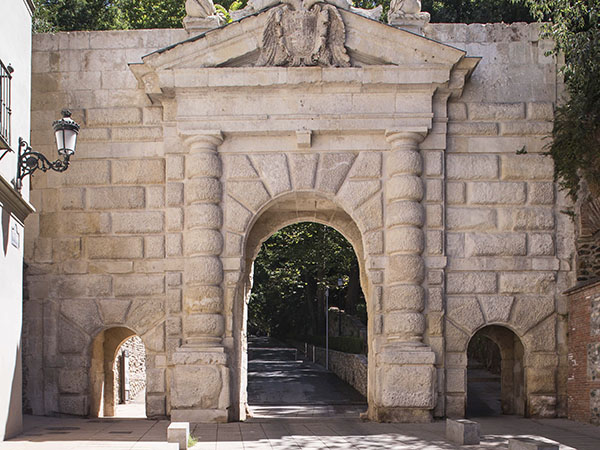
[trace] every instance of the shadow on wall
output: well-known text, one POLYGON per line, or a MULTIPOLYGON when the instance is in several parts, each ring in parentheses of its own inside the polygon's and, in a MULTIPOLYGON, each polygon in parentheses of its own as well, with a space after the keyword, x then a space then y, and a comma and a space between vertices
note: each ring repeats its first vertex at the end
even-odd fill
POLYGON ((493 325, 483 328, 474 334, 469 343, 467 354, 468 358, 467 375, 467 400, 466 411, 467 417, 493 416, 503 414, 514 414, 523 416, 525 412, 525 384, 524 351, 523 345, 515 333, 503 326, 493 325))
POLYGON ((1 430, 0 435, 0 441, 14 436, 18 434, 22 431, 22 374, 21 351, 20 345, 16 347, 14 367, 12 376, 12 380, 7 411, 6 412, 2 411, 1 414, 6 414, 6 424, 4 430, 1 430))

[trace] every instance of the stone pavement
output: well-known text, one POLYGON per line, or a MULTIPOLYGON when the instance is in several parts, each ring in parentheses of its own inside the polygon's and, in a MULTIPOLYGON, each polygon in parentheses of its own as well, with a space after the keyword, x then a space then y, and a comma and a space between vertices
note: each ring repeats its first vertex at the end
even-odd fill
MULTIPOLYGON (((192 435, 199 439, 193 450, 292 449, 407 449, 440 450, 461 448, 444 440, 445 424, 442 420, 431 424, 385 424, 366 422, 353 418, 306 418, 289 419, 255 418, 243 423, 213 424, 199 424, 191 426, 192 435)), ((101 449, 124 450, 167 450, 166 429, 169 422, 143 419, 98 419, 56 418, 25 416, 25 432, 18 437, 0 444, 1 450, 97 450, 101 449)), ((543 436, 562 443, 561 450, 600 450, 600 428, 561 419, 525 419, 512 416, 481 418, 482 442, 480 446, 465 446, 466 449, 507 449, 507 439, 512 436, 543 436)))

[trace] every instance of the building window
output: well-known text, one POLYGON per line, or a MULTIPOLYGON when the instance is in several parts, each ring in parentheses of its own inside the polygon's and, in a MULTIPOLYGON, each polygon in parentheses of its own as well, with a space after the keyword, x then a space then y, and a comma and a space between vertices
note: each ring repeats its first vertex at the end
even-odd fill
POLYGON ((11 106, 11 81, 13 69, 10 65, 6 66, 0 59, 0 148, 10 148, 10 128, 11 106))

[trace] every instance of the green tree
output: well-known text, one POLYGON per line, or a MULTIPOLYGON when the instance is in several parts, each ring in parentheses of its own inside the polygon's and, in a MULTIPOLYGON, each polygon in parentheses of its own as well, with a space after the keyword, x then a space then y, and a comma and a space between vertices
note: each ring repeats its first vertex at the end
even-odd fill
POLYGON ((600 0, 527 0, 536 19, 552 21, 543 28, 543 35, 554 40, 555 47, 551 54, 564 56, 565 63, 561 70, 563 75, 568 96, 564 103, 556 109, 551 142, 548 146, 548 154, 553 158, 555 165, 555 177, 572 198, 576 200, 582 176, 588 181, 595 195, 600 195, 600 17, 600 0))
POLYGON ((109 0, 33 0, 36 8, 33 19, 33 26, 34 32, 46 32, 65 31, 88 30, 98 30, 117 29, 124 28, 125 24, 120 17, 120 12, 115 1, 109 0))
POLYGON ((356 311, 358 305, 364 312, 364 298, 359 286, 357 259, 351 244, 339 233, 330 227, 310 222, 288 226, 280 230, 264 242, 254 264, 254 281, 249 304, 249 327, 251 332, 260 332, 278 337, 324 334, 325 287, 330 286, 330 306, 337 306, 343 309, 351 303, 356 311), (338 288, 338 281, 341 277, 343 285, 338 288))

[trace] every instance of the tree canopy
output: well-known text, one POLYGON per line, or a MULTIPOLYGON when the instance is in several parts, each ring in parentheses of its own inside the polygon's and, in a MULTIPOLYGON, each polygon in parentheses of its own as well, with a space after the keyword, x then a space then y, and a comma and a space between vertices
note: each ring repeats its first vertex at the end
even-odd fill
POLYGON ((306 336, 324 334, 325 288, 330 287, 330 306, 337 306, 366 320, 366 308, 359 282, 358 262, 352 246, 339 232, 327 226, 311 222, 305 222, 288 226, 275 233, 263 244, 254 264, 253 285, 249 305, 248 324, 250 332, 258 332, 282 338, 289 336, 306 336), (337 286, 340 279, 342 286, 337 286))
MULTIPOLYGON (((34 30, 38 32, 58 31, 125 29, 160 28, 180 28, 185 14, 185 0, 34 0, 36 7, 34 18, 34 30)), ((462 22, 466 23, 483 22, 497 22, 532 21, 533 18, 523 0, 422 0, 423 11, 431 12, 432 22, 462 22)), ((384 9, 384 18, 390 4, 390 0, 354 0, 355 7, 372 8, 381 4, 384 9)), ((221 5, 226 10, 244 8, 248 0, 218 0, 214 3, 221 5)))
POLYGON ((548 154, 553 158, 555 165, 555 177, 561 186, 576 200, 582 177, 587 180, 595 197, 600 195, 600 10, 600 0, 527 0, 536 19, 551 20, 544 28, 544 35, 554 40, 556 45, 552 53, 557 56, 564 56, 565 62, 561 70, 564 77, 567 96, 564 103, 556 109, 551 142, 548 146, 548 154))

